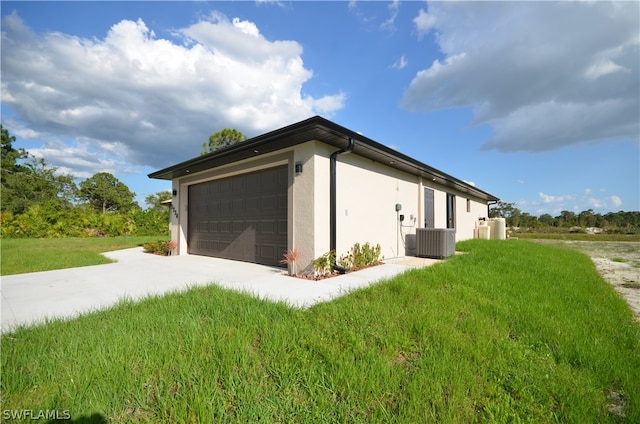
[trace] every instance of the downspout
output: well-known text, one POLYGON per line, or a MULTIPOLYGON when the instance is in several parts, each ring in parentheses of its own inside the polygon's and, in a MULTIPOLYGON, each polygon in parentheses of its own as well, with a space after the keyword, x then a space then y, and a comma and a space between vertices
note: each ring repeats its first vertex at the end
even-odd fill
POLYGON ((499 202, 497 201, 488 201, 487 206, 487 219, 489 219, 491 206, 496 204, 499 202))
MULTIPOLYGON (((337 157, 342 154, 347 154, 351 152, 355 146, 355 140, 350 137, 348 146, 331 154, 330 159, 330 251, 336 251, 336 245, 337 231, 336 227, 337 217, 337 202, 336 198, 337 184, 336 171, 337 161, 337 157)), ((343 274, 347 271, 335 263, 333 269, 343 274)))

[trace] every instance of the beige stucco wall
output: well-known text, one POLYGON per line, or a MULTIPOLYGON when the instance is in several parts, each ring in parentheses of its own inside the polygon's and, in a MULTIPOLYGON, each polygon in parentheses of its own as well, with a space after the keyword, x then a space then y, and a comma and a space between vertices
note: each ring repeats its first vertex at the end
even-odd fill
POLYGON ((337 171, 337 230, 336 247, 338 256, 345 253, 356 243, 380 244, 385 258, 404 256, 405 251, 403 234, 415 234, 415 225, 418 225, 419 203, 419 178, 387 166, 353 154, 338 156, 337 171), (399 214, 405 215, 405 220, 400 228, 399 214), (395 208, 397 203, 403 207, 398 213, 395 208))
POLYGON ((316 256, 315 244, 318 235, 315 230, 315 210, 322 207, 321 199, 317 199, 314 194, 318 190, 315 186, 318 167, 315 156, 315 142, 309 142, 298 146, 294 151, 293 156, 294 164, 298 162, 303 165, 303 172, 294 176, 290 199, 291 207, 289 213, 289 248, 298 251, 299 258, 297 262, 298 272, 308 270, 309 265, 316 256))
POLYGON ((313 142, 314 156, 314 190, 313 194, 314 198, 314 221, 311 227, 314 235, 313 254, 314 259, 329 251, 330 237, 330 163, 329 156, 338 149, 320 142, 313 142))
POLYGON ((180 220, 182 215, 181 202, 182 192, 181 194, 179 180, 177 179, 172 180, 172 191, 177 192, 172 198, 172 202, 170 214, 170 232, 171 240, 176 241, 177 245, 176 249, 174 250, 174 254, 181 254, 186 253, 186 242, 185 235, 180 232, 180 220))
POLYGON ((460 195, 456 197, 456 241, 460 241, 473 238, 474 234, 473 231, 480 217, 487 217, 487 208, 486 204, 472 198, 466 197, 460 195), (469 212, 467 212, 467 199, 469 199, 469 212))

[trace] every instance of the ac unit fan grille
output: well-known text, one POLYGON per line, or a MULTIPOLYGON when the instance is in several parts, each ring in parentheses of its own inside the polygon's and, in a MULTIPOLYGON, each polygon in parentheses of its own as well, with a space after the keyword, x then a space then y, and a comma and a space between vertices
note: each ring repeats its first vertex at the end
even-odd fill
POLYGON ((455 229, 440 229, 420 228, 416 230, 417 247, 416 252, 417 256, 421 257, 436 258, 442 259, 453 255, 455 251, 455 229))

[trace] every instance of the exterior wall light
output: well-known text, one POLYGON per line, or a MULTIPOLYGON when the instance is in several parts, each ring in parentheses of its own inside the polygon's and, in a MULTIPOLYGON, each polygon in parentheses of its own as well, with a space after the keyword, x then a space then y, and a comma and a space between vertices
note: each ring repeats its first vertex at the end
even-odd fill
POLYGON ((301 174, 303 171, 303 166, 302 162, 296 162, 295 165, 295 172, 296 176, 301 174))

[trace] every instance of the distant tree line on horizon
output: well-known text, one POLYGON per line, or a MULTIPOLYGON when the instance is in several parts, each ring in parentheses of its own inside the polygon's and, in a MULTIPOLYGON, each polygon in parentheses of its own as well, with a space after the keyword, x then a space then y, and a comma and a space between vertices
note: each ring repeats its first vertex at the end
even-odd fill
POLYGON ((73 175, 58 173, 56 167, 49 166, 44 158, 35 158, 22 148, 16 149, 13 145, 16 139, 0 124, 1 139, 0 198, 0 236, 5 237, 37 237, 149 235, 168 234, 169 209, 161 202, 171 198, 169 190, 145 197, 146 209, 142 209, 134 199, 136 194, 109 172, 99 172, 76 185, 73 175))
POLYGON ((640 233, 640 211, 634 211, 628 212, 622 211, 603 214, 597 213, 590 209, 578 213, 564 210, 556 217, 549 214, 543 214, 539 216, 534 216, 515 207, 515 203, 509 203, 500 201, 491 207, 489 217, 496 218, 505 218, 506 226, 524 229, 556 229, 599 228, 611 233, 635 234, 640 233))

